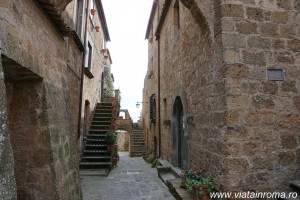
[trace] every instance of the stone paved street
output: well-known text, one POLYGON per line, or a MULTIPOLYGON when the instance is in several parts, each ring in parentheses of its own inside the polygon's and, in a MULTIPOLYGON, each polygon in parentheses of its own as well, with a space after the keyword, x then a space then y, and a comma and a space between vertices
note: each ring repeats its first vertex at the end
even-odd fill
POLYGON ((151 200, 174 200, 174 198, 168 189, 158 177, 157 172, 155 168, 151 168, 151 166, 144 161, 142 157, 129 157, 128 152, 119 152, 120 160, 117 167, 112 170, 108 177, 95 175, 93 176, 81 175, 81 183, 83 195, 83 200, 151 200))

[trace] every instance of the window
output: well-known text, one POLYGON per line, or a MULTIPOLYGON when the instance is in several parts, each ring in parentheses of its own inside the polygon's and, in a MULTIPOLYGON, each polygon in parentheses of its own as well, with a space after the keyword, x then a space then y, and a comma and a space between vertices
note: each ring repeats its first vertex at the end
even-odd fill
POLYGON ((149 100, 150 104, 149 105, 149 109, 150 119, 151 123, 155 123, 156 121, 156 105, 155 94, 151 95, 149 100))
POLYGON ((89 70, 91 70, 92 62, 92 44, 91 46, 90 42, 88 42, 88 66, 87 66, 89 70))
POLYGON ((180 27, 180 21, 179 6, 179 0, 176 0, 174 5, 173 14, 173 22, 176 30, 178 30, 180 27))
POLYGON ((77 33, 79 38, 82 39, 84 26, 84 14, 85 0, 75 0, 75 4, 73 20, 73 28, 77 33))
MULTIPOLYGON (((93 44, 90 39, 87 39, 88 42, 87 43, 85 55, 84 65, 85 67, 85 74, 90 78, 94 78, 94 76, 91 71, 92 69, 92 62, 93 48, 93 44)), ((89 38, 88 36, 87 38, 89 38)))

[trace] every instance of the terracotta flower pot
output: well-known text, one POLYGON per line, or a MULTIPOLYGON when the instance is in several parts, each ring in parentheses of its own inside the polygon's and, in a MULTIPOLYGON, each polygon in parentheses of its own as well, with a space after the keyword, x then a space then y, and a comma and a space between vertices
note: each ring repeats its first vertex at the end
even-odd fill
POLYGON ((194 191, 194 199, 197 200, 211 200, 211 199, 208 192, 207 191, 208 187, 207 185, 204 185, 200 186, 195 186, 193 187, 194 191), (199 190, 200 188, 203 192, 203 195, 200 196, 199 194, 199 190))
POLYGON ((112 152, 113 148, 113 144, 108 144, 107 146, 107 150, 108 152, 112 152))
POLYGON ((181 170, 180 173, 181 180, 180 187, 184 189, 188 189, 187 188, 186 182, 184 178, 185 174, 185 171, 183 170, 181 170))
POLYGON ((99 26, 95 26, 96 33, 97 32, 101 31, 100 30, 100 27, 99 26))
POLYGON ((92 9, 90 10, 91 14, 91 15, 95 15, 96 11, 96 9, 92 9))

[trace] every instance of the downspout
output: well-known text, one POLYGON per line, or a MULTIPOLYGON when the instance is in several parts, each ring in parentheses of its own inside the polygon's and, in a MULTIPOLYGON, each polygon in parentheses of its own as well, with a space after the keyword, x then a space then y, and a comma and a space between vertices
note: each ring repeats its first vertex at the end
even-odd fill
POLYGON ((159 154, 158 156, 160 159, 161 155, 161 111, 160 107, 161 101, 160 102, 161 97, 160 92, 160 37, 158 37, 158 66, 158 129, 159 145, 159 154))
MULTIPOLYGON (((81 82, 80 85, 80 92, 79 109, 78 122, 78 126, 77 141, 80 137, 81 133, 80 128, 81 130, 81 122, 82 108, 83 92, 84 74, 85 67, 84 64, 85 52, 83 53, 82 64, 81 82)), ((86 47, 86 40, 87 28, 88 12, 89 4, 89 0, 87 0, 87 5, 85 9, 85 22, 84 39, 84 47, 86 47)))
MULTIPOLYGON (((160 159, 161 155, 161 122, 160 117, 161 119, 160 101, 160 36, 158 33, 156 40, 157 38, 158 50, 157 49, 158 56, 157 54, 158 60, 158 141, 159 139, 158 144, 159 142, 158 156, 160 159)), ((160 21, 159 4, 157 7, 157 13, 158 21, 160 21)), ((158 2, 157 3, 158 5, 158 2)))

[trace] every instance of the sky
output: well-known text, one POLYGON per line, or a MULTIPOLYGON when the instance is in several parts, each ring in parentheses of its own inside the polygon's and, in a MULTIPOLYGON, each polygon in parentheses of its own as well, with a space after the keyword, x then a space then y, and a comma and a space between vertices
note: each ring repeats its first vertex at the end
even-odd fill
POLYGON ((145 39, 145 35, 153 0, 102 0, 104 10, 111 40, 107 45, 110 51, 113 64, 112 65, 112 71, 115 81, 114 83, 115 89, 120 89, 121 93, 121 109, 128 109, 133 121, 138 121, 142 107, 142 103, 140 108, 136 108, 136 102, 142 102, 142 97, 144 80, 147 70, 148 57, 147 42, 145 39))

